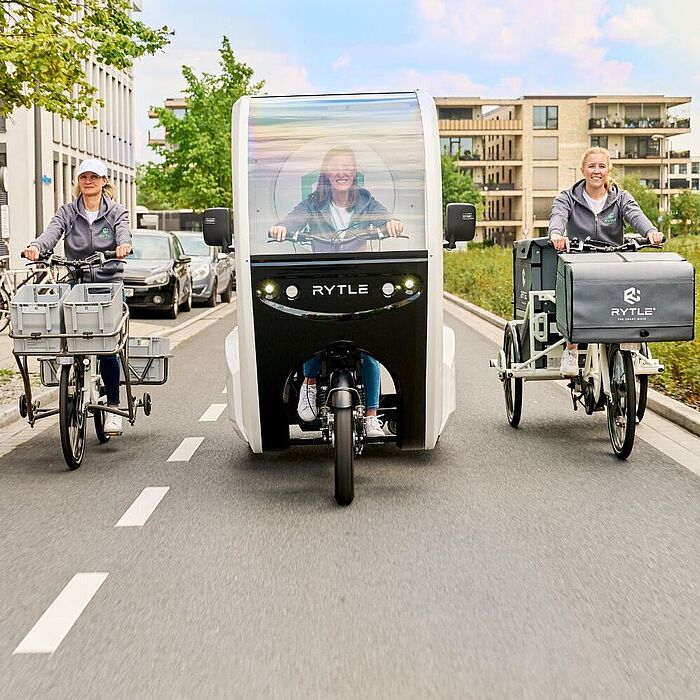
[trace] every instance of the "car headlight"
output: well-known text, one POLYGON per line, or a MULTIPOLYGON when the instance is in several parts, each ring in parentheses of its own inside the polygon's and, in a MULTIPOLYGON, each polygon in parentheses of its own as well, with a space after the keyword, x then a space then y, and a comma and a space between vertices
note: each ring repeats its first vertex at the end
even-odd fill
POLYGON ((193 281, 198 281, 206 278, 209 274, 210 270, 210 266, 208 264, 204 264, 198 266, 193 269, 192 276, 193 281))
POLYGON ((169 275, 166 271, 161 272, 146 278, 144 283, 147 285, 162 285, 166 284, 169 280, 169 275))

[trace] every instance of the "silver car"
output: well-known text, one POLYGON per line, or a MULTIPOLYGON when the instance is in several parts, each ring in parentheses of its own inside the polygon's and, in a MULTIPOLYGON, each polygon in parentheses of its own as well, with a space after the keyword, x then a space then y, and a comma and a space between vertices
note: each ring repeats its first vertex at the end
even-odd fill
POLYGON ((191 267, 193 286, 193 301, 203 302, 208 306, 216 306, 219 294, 223 302, 228 303, 232 297, 232 292, 235 288, 235 273, 233 255, 223 252, 222 248, 208 245, 204 242, 201 232, 175 231, 187 255, 191 257, 191 267))

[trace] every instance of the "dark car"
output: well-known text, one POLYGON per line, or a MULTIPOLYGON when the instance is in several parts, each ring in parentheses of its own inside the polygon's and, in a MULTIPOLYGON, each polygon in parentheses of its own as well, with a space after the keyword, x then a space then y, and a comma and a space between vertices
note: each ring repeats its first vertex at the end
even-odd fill
POLYGON ((169 318, 177 318, 178 310, 189 311, 192 306, 193 287, 190 267, 191 259, 184 251, 178 238, 170 232, 137 229, 132 232, 132 242, 133 252, 128 258, 124 279, 125 294, 129 307, 157 309, 164 311, 169 318))
POLYGON ((186 254, 191 257, 191 265, 193 284, 193 299, 212 307, 216 305, 219 294, 223 302, 227 303, 231 301, 232 291, 235 287, 235 275, 234 262, 232 256, 223 252, 221 247, 215 246, 210 246, 205 243, 201 232, 179 231, 175 233, 180 241, 186 254))

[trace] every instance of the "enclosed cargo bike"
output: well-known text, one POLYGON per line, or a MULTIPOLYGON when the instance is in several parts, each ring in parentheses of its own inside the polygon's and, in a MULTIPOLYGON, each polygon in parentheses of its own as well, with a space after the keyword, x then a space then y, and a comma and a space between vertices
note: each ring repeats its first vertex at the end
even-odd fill
POLYGON ((675 253, 636 252, 651 246, 629 236, 622 246, 614 246, 591 240, 571 242, 571 252, 557 254, 547 238, 516 241, 513 248, 514 319, 506 325, 502 350, 490 365, 496 368, 504 390, 507 418, 511 426, 517 427, 522 419, 523 381, 562 379, 559 367, 566 340, 579 345, 579 373, 569 381, 574 411, 581 405, 587 414, 605 410, 611 444, 616 456, 624 460, 630 455, 634 442, 636 423, 642 420, 646 406, 648 376, 662 372, 664 368, 652 355, 649 344, 658 341, 692 340, 694 336, 695 271, 690 263, 675 253))
MULTIPOLYGON (((413 93, 240 98, 233 110, 233 175, 238 325, 226 339, 229 414, 235 429, 255 453, 286 449, 295 444, 328 444, 335 450, 335 500, 346 505, 354 499, 353 463, 367 442, 394 442, 400 449, 432 450, 455 406, 454 333, 443 325, 442 296, 443 233, 439 142, 435 104, 424 92, 413 93), (381 364, 381 389, 378 412, 384 423, 384 434, 368 438, 365 422, 374 390, 367 373, 374 359, 381 364), (317 391, 310 422, 301 421, 296 409, 304 377, 314 380, 317 391)), ((474 206, 454 204, 448 209, 448 244, 474 237, 474 206)), ((208 210, 204 216, 204 239, 211 245, 230 245, 228 210, 208 210)))

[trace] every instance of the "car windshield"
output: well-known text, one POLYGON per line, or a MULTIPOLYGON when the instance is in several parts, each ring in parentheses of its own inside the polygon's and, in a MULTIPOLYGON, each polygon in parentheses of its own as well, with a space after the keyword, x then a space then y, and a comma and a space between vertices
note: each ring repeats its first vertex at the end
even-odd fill
POLYGON ((253 254, 270 255, 298 252, 345 253, 405 250, 425 251, 425 148, 420 107, 416 93, 384 95, 285 97, 255 97, 251 99, 248 126, 248 203, 250 249, 253 254), (366 239, 374 227, 383 227, 388 221, 400 222, 405 238, 390 238, 379 241, 366 239), (306 235, 307 243, 301 246, 288 241, 282 244, 269 244, 268 237, 271 227, 284 227, 287 237, 306 235))
POLYGON ((132 240, 133 253, 130 257, 134 259, 147 260, 166 260, 171 257, 168 238, 164 236, 144 235, 134 234, 132 240))
POLYGON ((186 254, 190 256, 210 256, 210 247, 205 242, 201 234, 197 233, 198 234, 176 234, 178 237, 186 254))

